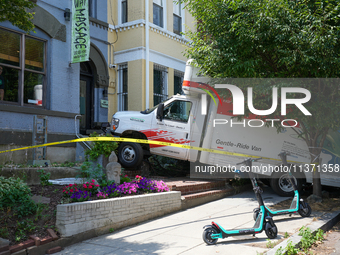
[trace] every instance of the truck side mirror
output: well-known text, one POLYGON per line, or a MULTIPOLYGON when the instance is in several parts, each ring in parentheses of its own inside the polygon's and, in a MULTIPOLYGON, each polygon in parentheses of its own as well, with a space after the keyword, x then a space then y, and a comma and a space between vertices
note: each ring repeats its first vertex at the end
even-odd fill
POLYGON ((158 105, 157 111, 156 118, 160 120, 161 122, 163 118, 164 105, 165 104, 161 103, 158 105))

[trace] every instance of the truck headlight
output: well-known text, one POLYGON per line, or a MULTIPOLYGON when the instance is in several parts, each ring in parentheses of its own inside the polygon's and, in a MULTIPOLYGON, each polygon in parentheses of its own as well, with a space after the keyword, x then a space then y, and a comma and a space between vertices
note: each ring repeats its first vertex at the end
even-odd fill
POLYGON ((113 131, 115 131, 119 126, 119 119, 113 118, 112 117, 111 126, 113 131))

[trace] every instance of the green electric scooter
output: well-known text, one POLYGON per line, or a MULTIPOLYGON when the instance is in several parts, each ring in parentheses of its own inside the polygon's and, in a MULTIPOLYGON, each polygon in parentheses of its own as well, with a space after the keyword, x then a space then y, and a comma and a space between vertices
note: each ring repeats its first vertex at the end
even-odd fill
MULTIPOLYGON (((297 188, 291 172, 289 170, 289 181, 292 186, 294 190, 294 195, 290 208, 282 210, 272 210, 266 207, 265 207, 267 211, 271 217, 279 215, 290 215, 298 213, 303 217, 309 217, 312 211, 311 208, 308 203, 303 200, 299 195, 299 192, 297 188)), ((289 168, 290 167, 288 163, 287 162, 287 156, 290 154, 286 152, 282 152, 278 155, 280 156, 284 166, 289 168)), ((255 208, 253 211, 253 217, 255 221, 258 217, 260 213, 260 208, 255 208)))
MULTIPOLYGON (((261 195, 262 191, 260 187, 258 186, 255 175, 250 171, 249 173, 255 194, 259 204, 259 214, 253 227, 248 229, 238 229, 226 230, 220 225, 218 223, 212 222, 211 225, 204 226, 203 237, 204 242, 210 245, 216 244, 217 240, 226 238, 230 236, 251 235, 259 234, 264 230, 268 238, 272 239, 277 236, 278 230, 274 222, 267 209, 264 205, 263 200, 261 195)), ((244 164, 250 168, 247 169, 252 169, 252 162, 257 161, 262 158, 254 159, 250 158, 238 164, 244 164)))

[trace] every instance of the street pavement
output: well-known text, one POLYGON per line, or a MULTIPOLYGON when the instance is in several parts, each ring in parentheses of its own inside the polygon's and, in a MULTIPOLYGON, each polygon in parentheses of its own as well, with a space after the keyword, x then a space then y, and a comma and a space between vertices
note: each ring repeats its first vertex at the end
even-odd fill
MULTIPOLYGON (((303 226, 312 223, 314 218, 322 215, 318 212, 312 212, 311 216, 307 218, 303 218, 299 215, 285 216, 279 216, 274 218, 275 224, 277 225, 279 233, 277 238, 269 241, 264 231, 254 237, 249 235, 219 239, 216 245, 206 245, 202 239, 203 227, 210 224, 214 221, 222 225, 225 229, 250 228, 254 226, 253 215, 253 210, 258 204, 253 191, 249 191, 236 195, 232 196, 159 218, 127 228, 119 230, 109 234, 90 239, 68 247, 55 255, 109 255, 136 254, 140 255, 149 254, 164 254, 168 255, 181 254, 185 255, 202 254, 206 255, 215 254, 231 254, 254 255, 263 253, 270 250, 269 246, 283 238, 286 232, 291 235, 297 232, 303 226)), ((277 203, 286 199, 278 196, 268 187, 265 187, 263 195, 264 201, 267 206, 277 203)))

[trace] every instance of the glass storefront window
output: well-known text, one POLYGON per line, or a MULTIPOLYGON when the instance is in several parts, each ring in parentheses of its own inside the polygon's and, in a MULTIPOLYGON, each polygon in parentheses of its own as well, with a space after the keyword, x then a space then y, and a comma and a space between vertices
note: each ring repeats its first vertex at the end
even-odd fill
POLYGON ((10 102, 18 104, 22 106, 27 104, 37 106, 44 106, 43 97, 44 99, 44 85, 46 73, 45 74, 46 58, 46 42, 25 34, 22 34, 0 27, 0 39, 1 43, 0 52, 0 65, 3 70, 1 75, 5 84, 3 85, 4 95, 2 103, 10 102))

